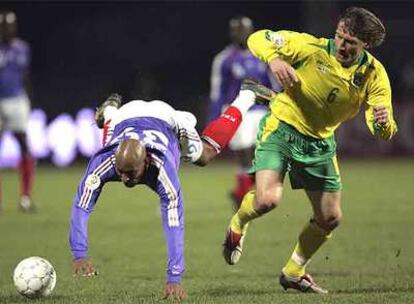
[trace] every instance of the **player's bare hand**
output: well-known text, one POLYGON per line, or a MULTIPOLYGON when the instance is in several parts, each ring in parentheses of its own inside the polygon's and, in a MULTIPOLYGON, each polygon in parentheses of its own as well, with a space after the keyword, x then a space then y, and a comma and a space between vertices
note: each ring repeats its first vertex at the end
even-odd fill
POLYGON ((276 79, 285 89, 291 87, 293 87, 294 83, 298 82, 299 80, 296 74, 295 70, 290 64, 283 60, 279 58, 276 58, 269 62, 269 66, 272 72, 272 73, 276 79))
POLYGON ((98 275, 98 273, 94 266, 92 262, 87 259, 80 259, 76 260, 73 260, 72 265, 73 275, 77 275, 85 277, 92 277, 98 275))
POLYGON ((385 106, 375 106, 373 109, 373 115, 374 121, 376 125, 385 126, 388 124, 389 119, 389 115, 388 111, 385 106))
POLYGON ((166 299, 176 301, 178 302, 185 299, 187 296, 187 295, 184 289, 180 284, 174 283, 167 283, 164 288, 163 291, 163 299, 166 299))

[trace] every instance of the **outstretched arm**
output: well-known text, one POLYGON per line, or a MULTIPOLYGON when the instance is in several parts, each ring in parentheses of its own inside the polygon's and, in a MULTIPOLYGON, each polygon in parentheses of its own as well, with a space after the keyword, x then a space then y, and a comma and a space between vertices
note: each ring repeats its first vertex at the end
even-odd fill
POLYGON ((184 212, 183 199, 178 174, 178 164, 169 161, 160 165, 156 190, 160 198, 162 223, 165 236, 168 256, 167 263, 167 276, 166 285, 164 291, 164 296, 167 297, 183 296, 185 293, 180 285, 185 268, 184 261, 184 212))
POLYGON ((397 125, 393 117, 393 112, 391 100, 391 89, 388 77, 385 71, 382 67, 376 67, 376 76, 368 86, 367 90, 368 92, 368 98, 366 104, 366 108, 365 115, 366 123, 370 131, 375 136, 387 140, 391 139, 396 133, 398 129, 397 125))
POLYGON ((89 218, 106 181, 111 180, 116 175, 112 164, 113 158, 109 152, 103 155, 95 155, 90 161, 87 169, 78 187, 76 195, 74 199, 72 207, 69 234, 69 240, 73 261, 72 265, 74 274, 78 274, 84 276, 89 276, 97 274, 93 265, 87 258, 88 242, 87 230, 89 218))

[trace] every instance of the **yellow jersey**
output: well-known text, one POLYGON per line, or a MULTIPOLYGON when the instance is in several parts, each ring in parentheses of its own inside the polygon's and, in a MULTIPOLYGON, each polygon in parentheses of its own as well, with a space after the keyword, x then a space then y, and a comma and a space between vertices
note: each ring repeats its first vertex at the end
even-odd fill
POLYGON ((302 134, 317 138, 325 138, 330 137, 341 123, 356 116, 362 106, 364 107, 367 126, 373 135, 389 140, 397 131, 397 126, 393 116, 391 100, 391 87, 386 71, 382 64, 368 52, 364 50, 359 59, 351 67, 343 67, 335 58, 336 47, 333 39, 317 38, 308 34, 289 31, 281 31, 261 30, 252 34, 248 40, 248 46, 251 52, 260 59, 268 63, 276 57, 283 59, 295 68, 299 82, 292 87, 277 95, 270 105, 272 113, 279 119, 293 126, 302 134), (375 126, 373 116, 373 106, 383 105, 387 108, 389 115, 389 123, 382 127, 375 126))

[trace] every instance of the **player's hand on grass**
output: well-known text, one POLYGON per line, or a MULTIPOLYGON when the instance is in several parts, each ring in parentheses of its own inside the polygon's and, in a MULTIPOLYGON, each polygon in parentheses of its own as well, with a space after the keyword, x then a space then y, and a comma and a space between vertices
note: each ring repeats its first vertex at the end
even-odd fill
POLYGON ((73 274, 76 276, 90 277, 98 275, 98 273, 94 266, 92 262, 87 259, 79 259, 77 260, 73 260, 72 265, 73 274))
POLYGON ((373 108, 373 116, 375 125, 377 125, 381 127, 385 127, 388 123, 389 119, 388 111, 385 106, 376 106, 374 107, 373 108))
POLYGON ((286 89, 290 87, 293 87, 294 83, 298 82, 299 80, 296 74, 295 70, 290 64, 283 60, 279 58, 275 58, 269 62, 269 67, 272 72, 272 73, 280 85, 281 85, 286 89))
POLYGON ((184 300, 187 296, 187 295, 184 289, 180 284, 174 283, 167 283, 164 288, 163 293, 163 299, 171 300, 175 301, 179 301, 184 300))

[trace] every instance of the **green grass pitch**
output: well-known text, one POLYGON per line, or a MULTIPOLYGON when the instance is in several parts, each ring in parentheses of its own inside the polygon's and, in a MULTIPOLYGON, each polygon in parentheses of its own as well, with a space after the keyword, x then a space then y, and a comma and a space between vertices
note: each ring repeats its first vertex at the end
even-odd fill
MULTIPOLYGON (((270 214, 254 222, 247 236, 243 256, 237 266, 227 266, 221 256, 221 246, 231 214, 230 202, 227 195, 234 182, 235 165, 218 162, 207 168, 184 166, 180 172, 185 199, 186 251, 186 273, 183 283, 189 295, 187 303, 414 303, 414 159, 386 159, 382 160, 345 160, 340 163, 344 183, 343 200, 344 221, 330 241, 317 253, 308 269, 320 285, 331 291, 325 296, 285 292, 278 284, 278 276, 295 243, 297 235, 310 214, 310 207, 303 192, 291 190, 287 180, 282 205, 270 214)), ((71 277, 71 258, 67 240, 69 216, 73 196, 83 168, 58 169, 41 167, 37 171, 34 199, 39 211, 32 215, 20 213, 17 208, 18 177, 15 171, 3 171, 2 176, 4 209, 0 217, 0 303, 30 303, 15 291, 12 281, 12 272, 16 264, 25 257, 39 255, 51 261, 57 272, 57 287, 50 298, 34 301, 38 303, 161 303, 160 294, 165 278, 166 254, 156 195, 143 186, 130 190, 115 182, 106 186, 89 224, 90 256, 101 273, 97 278, 88 279, 71 277)))

